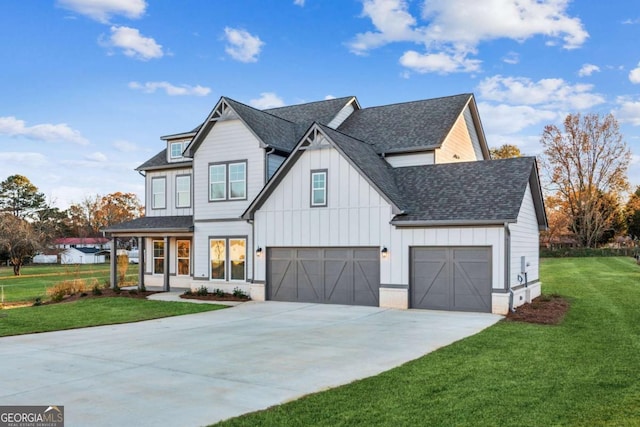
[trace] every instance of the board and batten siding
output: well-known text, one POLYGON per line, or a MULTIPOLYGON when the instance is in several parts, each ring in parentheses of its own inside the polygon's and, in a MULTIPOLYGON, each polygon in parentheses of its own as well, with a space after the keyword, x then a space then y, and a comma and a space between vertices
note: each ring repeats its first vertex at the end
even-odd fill
MULTIPOLYGON (((469 127, 464 114, 462 114, 457 119, 453 127, 440 148, 436 149, 435 156, 435 162, 439 164, 447 163, 482 160, 482 155, 478 156, 474 144, 471 134, 473 133, 477 141, 477 136, 473 127, 469 127)), ((479 143, 477 143, 478 148, 479 150, 479 143)))
POLYGON ((516 223, 509 225, 511 236, 511 252, 510 281, 511 286, 515 286, 519 285, 518 275, 521 274, 521 256, 525 256, 526 262, 530 264, 527 268, 527 280, 530 282, 539 280, 539 228, 531 190, 529 184, 527 186, 516 223))
POLYGON ((250 281, 252 277, 254 251, 252 226, 244 220, 238 220, 236 221, 196 221, 194 225, 193 260, 192 274, 195 280, 209 280, 210 274, 209 238, 213 237, 247 237, 246 272, 246 280, 250 281))
POLYGON ((145 208, 145 216, 172 216, 193 215, 193 207, 194 203, 193 196, 193 177, 192 168, 181 168, 179 169, 170 169, 158 171, 149 171, 146 173, 145 208), (191 206, 187 208, 176 208, 176 177, 182 175, 191 175, 191 206), (152 187, 152 178, 166 178, 165 196, 166 198, 166 208, 162 209, 152 209, 153 200, 152 187))
MULTIPOLYGON (((255 214, 255 247, 324 247, 379 246, 379 242, 389 240, 391 226, 389 222, 392 217, 391 206, 350 164, 346 159, 330 146, 326 145, 321 148, 309 149, 303 153, 259 210, 255 214), (327 169, 327 207, 310 207, 310 190, 311 170, 327 169)), ((265 280, 265 257, 256 260, 256 280, 265 280)))
POLYGON ((393 167, 406 167, 411 166, 430 165, 435 163, 434 156, 434 152, 425 152, 421 153, 416 153, 397 155, 386 155, 384 159, 393 167))
POLYGON ((217 121, 195 153, 193 162, 194 176, 194 200, 195 204, 194 213, 194 220, 239 218, 264 185, 265 179, 265 153, 255 135, 238 119, 217 121), (247 161, 247 200, 209 202, 209 164, 229 161, 247 161))
MULTIPOLYGON (((380 279, 382 284, 409 285, 410 246, 488 246, 492 248, 492 285, 494 289, 504 289, 504 227, 412 228, 397 228, 389 223, 394 216, 391 205, 381 196, 339 152, 330 146, 319 149, 311 149, 304 152, 255 215, 255 247, 348 247, 359 246, 388 248, 388 256, 380 261, 380 279), (328 201, 327 207, 310 208, 310 178, 311 170, 327 169, 328 201)), ((265 280, 265 257, 256 260, 256 280, 265 280)))

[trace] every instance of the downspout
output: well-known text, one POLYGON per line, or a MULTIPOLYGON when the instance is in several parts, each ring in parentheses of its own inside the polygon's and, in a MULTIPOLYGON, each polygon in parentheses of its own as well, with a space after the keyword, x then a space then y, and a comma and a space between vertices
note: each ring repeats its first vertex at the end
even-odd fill
POLYGON ((505 282, 505 286, 508 291, 509 295, 509 312, 515 312, 514 303, 514 293, 512 287, 511 288, 510 275, 511 264, 510 233, 508 223, 505 222, 504 226, 505 234, 505 282))

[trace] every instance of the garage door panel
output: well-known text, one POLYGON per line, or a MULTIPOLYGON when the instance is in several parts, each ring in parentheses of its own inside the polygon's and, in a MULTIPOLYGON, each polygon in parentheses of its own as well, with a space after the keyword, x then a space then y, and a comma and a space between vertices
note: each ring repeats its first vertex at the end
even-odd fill
POLYGON ((415 308, 468 311, 476 311, 491 312, 491 249, 486 247, 475 247, 457 248, 445 247, 443 248, 413 248, 411 252, 411 306, 415 308))
POLYGON ((272 300, 345 304, 368 305, 377 306, 379 290, 379 250, 375 248, 267 248, 267 296, 272 300), (286 258, 290 261, 295 274, 282 275, 282 258, 286 258))

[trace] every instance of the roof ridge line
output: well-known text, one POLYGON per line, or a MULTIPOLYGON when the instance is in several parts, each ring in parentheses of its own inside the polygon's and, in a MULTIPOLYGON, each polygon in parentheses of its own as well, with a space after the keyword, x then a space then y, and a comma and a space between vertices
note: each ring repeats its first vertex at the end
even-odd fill
POLYGON ((230 100, 243 106, 251 109, 256 111, 270 116, 286 122, 290 124, 296 125, 296 123, 270 113, 264 110, 261 110, 244 103, 236 100, 232 98, 224 96, 220 97, 224 100, 230 100))
POLYGON ((372 109, 388 107, 393 106, 414 103, 439 100, 456 97, 465 96, 474 96, 473 93, 469 93, 465 92, 459 94, 439 97, 423 99, 419 99, 411 101, 406 101, 393 103, 362 108, 361 110, 368 110, 372 109))

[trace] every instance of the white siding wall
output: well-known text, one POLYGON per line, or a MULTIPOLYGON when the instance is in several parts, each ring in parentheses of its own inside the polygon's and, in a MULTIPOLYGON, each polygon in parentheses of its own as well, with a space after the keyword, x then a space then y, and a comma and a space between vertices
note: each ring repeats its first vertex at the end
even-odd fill
POLYGON ((467 128, 471 142, 472 142, 474 151, 477 159, 480 160, 484 159, 484 157, 480 144, 479 136, 476 130, 472 116, 470 108, 467 106, 464 111, 464 117, 467 128))
MULTIPOLYGON (((303 154, 260 209, 255 214, 256 247, 319 246, 360 246, 387 247, 390 255, 381 261, 381 284, 409 285, 409 246, 492 246, 493 288, 504 288, 504 230, 503 226, 490 228, 479 227, 459 228, 422 228, 398 229, 388 223, 393 217, 391 207, 365 179, 333 148, 327 147, 321 149, 309 150, 303 154), (314 169, 328 169, 328 206, 324 208, 310 208, 310 172, 314 169)), ((265 280, 265 257, 256 260, 256 280, 265 280)))
POLYGON ((417 153, 398 155, 389 155, 385 156, 385 160, 393 167, 417 166, 422 165, 430 165, 435 163, 434 158, 434 152, 427 152, 425 153, 417 153))
POLYGON ((233 120, 221 121, 215 124, 195 154, 193 167, 194 171, 194 200, 195 204, 194 213, 194 219, 198 220, 207 219, 216 219, 239 218, 264 185, 264 152, 254 134, 239 120, 233 120), (210 163, 232 161, 237 160, 247 160, 247 200, 235 201, 209 202, 208 178, 209 174, 208 168, 210 163))
POLYGON ((334 129, 338 128, 349 116, 354 110, 353 104, 351 103, 341 109, 335 117, 329 122, 327 126, 334 129))
POLYGON ((467 124, 465 120, 465 116, 461 115, 457 120, 452 129, 440 148, 435 151, 435 162, 439 164, 446 163, 481 160, 483 158, 477 156, 467 124))
POLYGON ((520 284, 517 277, 521 270, 521 256, 526 256, 526 262, 531 264, 527 269, 528 282, 539 280, 539 231, 536 214, 531 191, 528 184, 516 223, 510 225, 511 237, 511 262, 510 281, 511 286, 516 286, 520 284))
POLYGON ((193 274, 196 286, 208 284, 203 280, 209 281, 210 271, 209 237, 247 237, 247 254, 246 277, 249 282, 252 278, 253 260, 255 252, 253 244, 252 225, 242 219, 237 221, 207 222, 196 222, 194 230, 194 240, 193 247, 194 261, 193 274))
POLYGON ((157 171, 148 171, 146 174, 145 212, 146 216, 165 216, 188 215, 193 215, 193 176, 191 167, 176 169, 157 171), (191 203, 191 207, 187 208, 176 208, 176 177, 180 175, 192 175, 191 184, 192 190, 191 203), (153 199, 152 190, 152 178, 166 177, 166 186, 165 190, 166 196, 166 209, 152 209, 152 203, 153 199))

